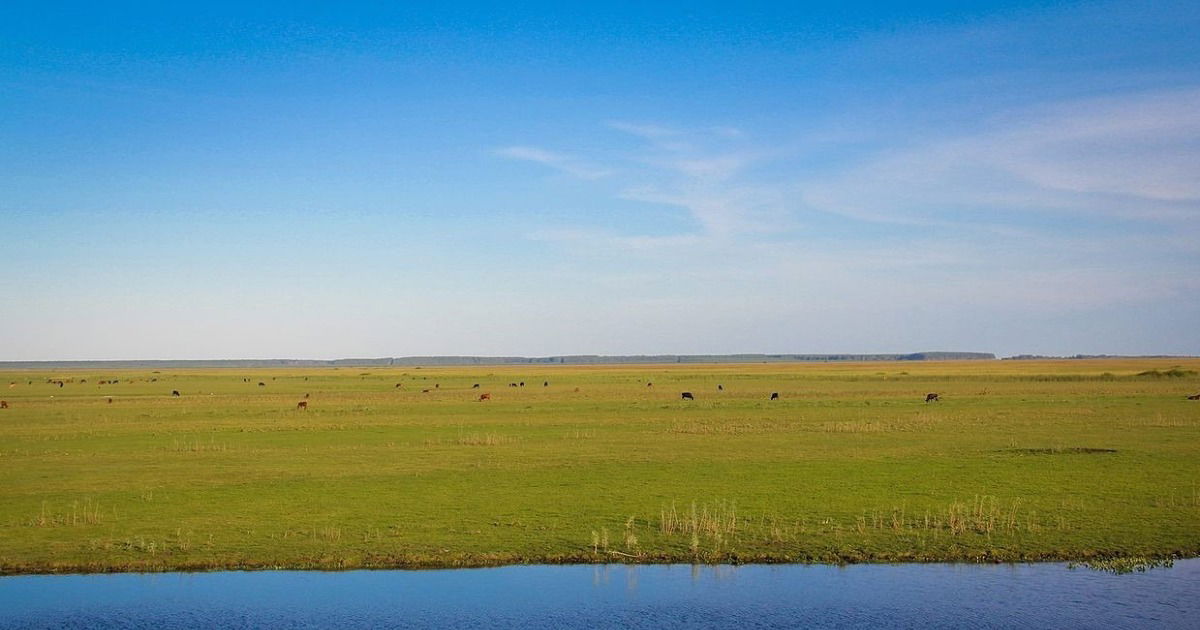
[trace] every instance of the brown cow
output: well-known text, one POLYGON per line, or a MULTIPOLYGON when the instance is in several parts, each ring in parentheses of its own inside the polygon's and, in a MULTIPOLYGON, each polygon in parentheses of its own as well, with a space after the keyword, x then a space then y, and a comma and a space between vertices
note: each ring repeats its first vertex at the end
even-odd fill
POLYGON ((7 401, 0 400, 0 409, 8 409, 9 407, 7 401))
POLYGON ((113 399, 110 397, 107 398, 107 403, 110 404, 113 402, 113 399))
POLYGON ((308 406, 307 401, 299 401, 297 404, 297 409, 306 410, 308 406))
POLYGON ((925 399, 925 403, 931 402, 935 402, 940 401, 939 394, 937 393, 928 393, 925 399))
POLYGON ((490 393, 482 393, 479 397, 480 402, 484 401, 491 400, 491 398, 490 393))

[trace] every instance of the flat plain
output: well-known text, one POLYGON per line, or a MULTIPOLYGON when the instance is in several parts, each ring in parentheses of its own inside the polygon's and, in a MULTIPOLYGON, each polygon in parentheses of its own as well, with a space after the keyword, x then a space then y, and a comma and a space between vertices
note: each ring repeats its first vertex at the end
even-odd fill
POLYGON ((245 568, 445 567, 534 562, 825 562, 1082 560, 1127 557, 1188 557, 1200 554, 1200 402, 1185 398, 1200 391, 1200 359, 586 366, 508 366, 282 369, 0 371, 0 491, 0 573, 30 573, 245 568))

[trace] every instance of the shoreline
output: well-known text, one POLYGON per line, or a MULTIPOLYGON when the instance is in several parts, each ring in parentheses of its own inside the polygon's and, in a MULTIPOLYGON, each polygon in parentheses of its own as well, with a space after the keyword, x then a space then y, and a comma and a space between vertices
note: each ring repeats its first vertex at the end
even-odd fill
POLYGON ((1100 570, 1122 573, 1160 566, 1169 566, 1171 562, 1200 559, 1200 546, 1195 549, 1146 554, 1127 554, 1096 551, 1073 554, 998 554, 987 552, 939 556, 903 553, 874 555, 867 557, 834 554, 809 558, 798 558, 785 554, 703 554, 699 556, 680 554, 665 554, 636 556, 624 553, 567 555, 523 556, 516 554, 468 554, 440 558, 419 556, 382 558, 369 560, 325 559, 309 562, 285 562, 255 561, 200 563, 142 563, 120 566, 95 563, 65 563, 60 565, 0 566, 0 577, 66 575, 138 574, 285 571, 337 572, 346 571, 422 571, 494 568, 517 566, 686 565, 703 566, 782 565, 820 566, 879 565, 913 564, 922 565, 950 564, 955 565, 1042 564, 1066 563, 1083 565, 1100 570))

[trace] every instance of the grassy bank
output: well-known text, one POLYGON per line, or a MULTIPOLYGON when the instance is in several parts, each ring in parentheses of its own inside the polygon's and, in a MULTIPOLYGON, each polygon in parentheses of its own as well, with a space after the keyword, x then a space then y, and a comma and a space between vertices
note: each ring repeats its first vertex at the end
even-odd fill
POLYGON ((1200 554, 1200 402, 1184 399, 1200 390, 1200 360, 1144 360, 554 367, 506 367, 0 372, 0 465, 0 573, 281 567, 312 568, 472 566, 521 562, 1039 560, 1200 554), (927 392, 941 393, 942 402, 923 403, 927 392))

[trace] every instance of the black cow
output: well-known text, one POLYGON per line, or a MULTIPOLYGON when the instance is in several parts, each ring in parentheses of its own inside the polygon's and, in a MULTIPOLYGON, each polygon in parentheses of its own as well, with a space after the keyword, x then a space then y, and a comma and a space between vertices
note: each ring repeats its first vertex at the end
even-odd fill
POLYGON ((179 391, 177 390, 172 390, 171 394, 173 397, 177 397, 181 395, 179 391))
POLYGON ((772 392, 770 396, 770 400, 778 400, 779 396, 778 392, 772 392))
POLYGON ((1188 401, 1189 400, 1200 400, 1200 393, 1196 393, 1198 394, 1187 396, 1188 401))
POLYGON ((476 389, 480 388, 480 384, 476 383, 472 385, 472 389, 476 389))
POLYGON ((258 385, 260 387, 264 387, 266 386, 265 382, 258 382, 257 386, 258 385))
POLYGON ((940 399, 938 393, 928 393, 925 399, 925 403, 932 402, 938 402, 940 399))
POLYGON ((718 384, 717 387, 718 391, 723 391, 723 386, 720 384, 718 384))
POLYGON ((519 382, 519 387, 523 387, 525 386, 525 382, 524 381, 520 381, 522 382, 519 382))
POLYGON ((684 400, 694 400, 694 395, 690 392, 682 392, 681 395, 681 399, 684 400))
POLYGON ((544 387, 548 387, 548 381, 544 381, 543 386, 544 387))

